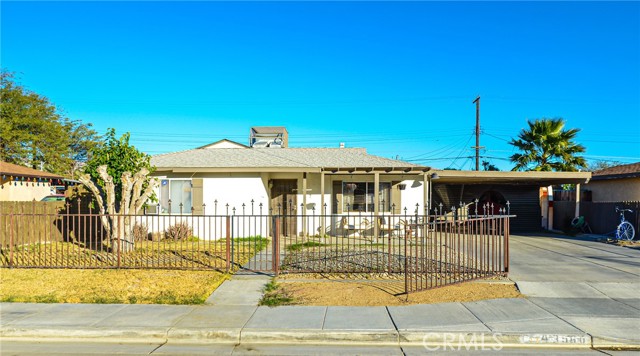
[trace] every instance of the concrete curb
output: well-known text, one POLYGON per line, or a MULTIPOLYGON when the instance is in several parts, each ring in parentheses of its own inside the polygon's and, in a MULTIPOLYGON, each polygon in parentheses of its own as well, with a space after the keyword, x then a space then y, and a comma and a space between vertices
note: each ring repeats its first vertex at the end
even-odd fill
POLYGON ((218 328, 214 329, 208 328, 174 328, 168 331, 167 338, 172 341, 184 343, 227 343, 240 344, 241 328, 218 328))
POLYGON ((227 328, 134 328, 117 330, 96 328, 84 330, 54 329, 47 328, 35 329, 23 329, 2 327, 0 331, 0 339, 11 340, 45 339, 52 340, 78 340, 94 342, 147 342, 151 341, 199 344, 204 343, 235 344, 288 344, 295 343, 308 344, 341 345, 420 346, 433 349, 447 347, 465 348, 489 350, 498 350, 502 348, 589 348, 593 346, 601 348, 632 349, 640 347, 637 343, 630 343, 623 340, 608 340, 600 338, 593 338, 587 334, 570 334, 509 333, 426 331, 417 330, 405 331, 340 330, 336 331, 318 330, 287 330, 277 331, 271 330, 227 328))
POLYGON ((293 342, 297 343, 316 344, 333 344, 337 345, 346 344, 352 344, 356 345, 365 344, 388 345, 398 345, 398 333, 394 331, 349 330, 330 331, 326 330, 285 330, 279 331, 254 329, 256 330, 243 330, 241 333, 241 343, 268 343, 289 344, 293 342))
POLYGON ((592 343, 593 347, 599 349, 612 349, 616 350, 620 349, 625 350, 640 350, 640 341, 636 340, 618 339, 602 337, 594 336, 592 343))
POLYGON ((78 329, 50 328, 31 328, 30 329, 1 327, 0 332, 0 339, 44 339, 70 340, 71 339, 89 341, 127 340, 129 342, 146 341, 166 341, 169 327, 163 328, 121 328, 116 330, 112 329, 95 328, 79 330, 78 329))
POLYGON ((550 334, 528 333, 508 333, 474 332, 422 331, 404 331, 400 333, 400 342, 401 346, 408 345, 421 345, 426 347, 441 348, 445 346, 453 346, 457 349, 467 347, 483 347, 484 349, 497 350, 501 348, 511 348, 515 347, 520 348, 556 347, 567 348, 590 348, 592 340, 590 335, 586 334, 550 334))

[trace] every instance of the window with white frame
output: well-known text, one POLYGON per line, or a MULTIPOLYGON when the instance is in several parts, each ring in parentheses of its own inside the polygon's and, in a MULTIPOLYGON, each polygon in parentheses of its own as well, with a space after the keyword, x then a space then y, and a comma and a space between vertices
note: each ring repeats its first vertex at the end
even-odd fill
POLYGON ((192 184, 191 180, 183 179, 161 179, 160 196, 160 200, 161 212, 164 213, 178 214, 182 213, 184 214, 191 213, 192 203, 192 184), (170 199, 171 204, 168 203, 170 199))
MULTIPOLYGON (((374 212, 375 183, 371 182, 343 182, 342 187, 342 197, 343 195, 342 210, 345 212, 374 212)), ((379 183, 379 193, 378 197, 379 211, 384 212, 390 212, 391 188, 391 183, 379 183)))

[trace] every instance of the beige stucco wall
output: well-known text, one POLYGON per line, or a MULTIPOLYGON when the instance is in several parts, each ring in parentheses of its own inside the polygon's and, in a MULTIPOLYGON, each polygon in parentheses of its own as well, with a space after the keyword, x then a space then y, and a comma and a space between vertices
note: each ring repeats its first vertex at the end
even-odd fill
POLYGON ((48 184, 40 183, 39 185, 36 183, 22 183, 18 182, 16 186, 15 183, 5 179, 0 187, 0 201, 30 201, 34 200, 39 201, 46 196, 51 195, 51 188, 48 184))
POLYGON ((640 177, 634 178, 617 179, 596 181, 592 181, 584 186, 584 189, 592 191, 592 201, 597 202, 610 202, 633 201, 640 201, 640 177))

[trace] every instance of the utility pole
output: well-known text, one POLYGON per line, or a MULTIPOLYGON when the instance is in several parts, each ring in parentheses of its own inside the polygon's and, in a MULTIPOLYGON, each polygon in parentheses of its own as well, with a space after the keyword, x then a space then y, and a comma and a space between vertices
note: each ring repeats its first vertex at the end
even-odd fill
POLYGON ((472 148, 475 148, 475 170, 479 172, 479 166, 480 166, 479 162, 480 142, 480 96, 479 96, 472 102, 476 104, 476 126, 475 128, 476 142, 475 146, 472 148))

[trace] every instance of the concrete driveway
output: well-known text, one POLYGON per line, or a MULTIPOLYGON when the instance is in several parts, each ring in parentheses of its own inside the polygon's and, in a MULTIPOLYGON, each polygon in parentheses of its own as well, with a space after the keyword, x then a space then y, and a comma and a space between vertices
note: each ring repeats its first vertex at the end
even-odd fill
POLYGON ((640 283, 640 250, 621 247, 578 238, 570 238, 559 235, 538 235, 512 235, 510 241, 510 278, 517 282, 582 282, 605 283, 640 283))
POLYGON ((570 324, 603 340, 639 340, 638 332, 640 316, 640 251, 628 248, 575 238, 569 238, 558 235, 532 235, 530 236, 512 236, 510 248, 510 278, 516 282, 519 289, 531 302, 570 324))

